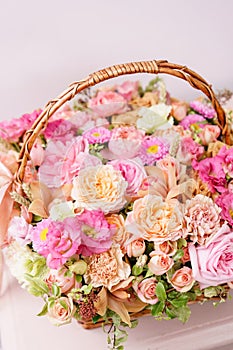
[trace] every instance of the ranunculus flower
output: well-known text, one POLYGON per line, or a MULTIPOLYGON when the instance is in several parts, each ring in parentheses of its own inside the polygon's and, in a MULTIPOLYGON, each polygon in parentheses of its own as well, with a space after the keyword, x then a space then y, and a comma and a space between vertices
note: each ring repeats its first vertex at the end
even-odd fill
POLYGON ((133 288, 135 291, 140 300, 144 302, 145 303, 150 304, 152 305, 157 303, 158 301, 158 299, 155 292, 156 290, 156 288, 157 282, 155 277, 149 277, 151 278, 142 279, 141 281, 137 281, 134 283, 133 284, 133 288))
POLYGON ((193 277, 192 273, 192 269, 186 266, 184 266, 184 267, 178 270, 173 274, 171 278, 168 277, 168 280, 176 290, 182 293, 189 291, 192 287, 195 282, 195 280, 193 277))
POLYGON ((202 246, 189 245, 189 252, 193 271, 193 275, 194 279, 200 283, 201 289, 211 286, 215 286, 223 284, 229 282, 233 281, 233 232, 228 225, 224 224, 206 245, 202 246))
POLYGON ((51 288, 53 284, 56 284, 61 289, 61 293, 65 293, 75 287, 76 283, 75 274, 70 275, 72 276, 65 274, 69 271, 68 270, 64 265, 62 268, 58 270, 54 269, 50 269, 49 272, 48 276, 47 276, 45 281, 49 288, 51 288))
POLYGON ((61 297, 57 299, 56 299, 53 304, 49 303, 48 308, 48 312, 47 316, 51 323, 57 326, 64 325, 72 322, 72 318, 76 310, 75 305, 74 307, 73 301, 71 297, 61 297))
POLYGON ((185 207, 184 216, 186 223, 186 231, 185 236, 189 236, 193 243, 197 243, 202 245, 206 243, 211 237, 211 236, 216 234, 220 227, 220 213, 221 209, 214 203, 212 199, 203 195, 199 194, 190 200, 186 200, 185 207))
POLYGON ((114 114, 118 114, 126 112, 128 108, 126 99, 121 95, 115 92, 111 91, 99 91, 97 95, 89 101, 88 107, 92 109, 98 116, 103 117, 108 117, 114 114))
POLYGON ((166 105, 163 103, 159 103, 148 108, 144 107, 141 108, 138 113, 141 118, 138 119, 136 123, 138 129, 144 130, 145 132, 152 133, 159 127, 167 123, 169 114, 171 110, 171 106, 166 105))
POLYGON ((90 167, 80 170, 80 171, 78 176, 74 178, 73 184, 73 188, 71 193, 73 200, 74 198, 81 207, 86 208, 90 210, 101 209, 104 213, 108 213, 115 212, 123 208, 126 203, 125 194, 126 189, 128 184, 127 183, 119 171, 114 169, 111 165, 99 165, 97 166, 90 167))
POLYGON ((151 259, 150 260, 148 264, 148 266, 151 272, 152 272, 156 275, 162 275, 168 271, 174 264, 174 263, 173 259, 166 254, 160 251, 152 251, 150 254, 151 259))
POLYGON ((138 161, 131 159, 127 159, 129 160, 114 160, 109 163, 110 164, 115 168, 113 169, 119 170, 126 181, 127 181, 128 185, 126 191, 126 195, 132 197, 136 195, 140 187, 142 182, 147 176, 147 175, 143 166, 138 161))
POLYGON ((212 125, 206 124, 208 125, 204 125, 200 133, 198 133, 198 137, 200 138, 203 145, 207 145, 212 142, 216 141, 218 137, 220 134, 220 128, 216 125, 212 125))
POLYGON ((126 247, 127 255, 130 257, 138 257, 144 253, 146 248, 145 242, 144 239, 140 238, 134 240, 127 244, 126 242, 126 247))
POLYGON ((178 201, 173 202, 168 202, 164 201, 160 196, 154 195, 149 194, 144 197, 139 199, 134 202, 133 211, 128 213, 126 220, 126 230, 131 233, 138 237, 144 238, 144 239, 149 241, 153 241, 157 243, 162 243, 169 240, 175 241, 182 236, 182 228, 183 216, 178 201))
POLYGON ((125 280, 130 276, 131 269, 129 264, 128 264, 122 260, 123 256, 124 256, 119 246, 116 246, 101 254, 95 254, 86 259, 88 264, 88 268, 86 273, 84 276, 86 283, 90 284, 95 288, 104 286, 110 290, 112 287, 125 280))

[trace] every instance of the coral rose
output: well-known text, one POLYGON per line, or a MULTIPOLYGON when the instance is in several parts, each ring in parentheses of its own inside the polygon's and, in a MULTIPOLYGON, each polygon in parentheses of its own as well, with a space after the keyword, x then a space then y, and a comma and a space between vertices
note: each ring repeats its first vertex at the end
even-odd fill
POLYGON ((192 269, 186 266, 184 266, 184 267, 178 270, 173 274, 171 278, 168 277, 168 280, 176 290, 182 293, 189 291, 192 287, 195 282, 195 281, 192 275, 192 269))

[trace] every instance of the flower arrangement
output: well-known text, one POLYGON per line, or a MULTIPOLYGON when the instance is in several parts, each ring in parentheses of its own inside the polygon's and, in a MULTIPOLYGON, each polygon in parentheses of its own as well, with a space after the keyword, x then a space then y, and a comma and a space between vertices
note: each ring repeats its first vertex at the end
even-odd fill
MULTIPOLYGON (((136 326, 134 316, 143 310, 158 319, 171 319, 176 318, 185 323, 190 315, 189 303, 210 300, 224 301, 233 280, 233 147, 225 143, 216 119, 216 112, 204 98, 188 103, 171 98, 161 78, 156 78, 144 88, 137 82, 127 81, 121 84, 79 94, 74 103, 66 105, 52 116, 33 145, 21 186, 15 180, 18 156, 25 134, 42 111, 38 110, 12 121, 0 123, 1 213, 1 237, 4 254, 12 273, 29 293, 44 299, 44 306, 39 315, 46 315, 54 325, 64 325, 76 319, 85 324, 111 323, 108 340, 111 349, 123 349, 121 343, 128 337, 123 325, 136 326)), ((232 110, 226 109, 229 125, 232 121, 232 110)))

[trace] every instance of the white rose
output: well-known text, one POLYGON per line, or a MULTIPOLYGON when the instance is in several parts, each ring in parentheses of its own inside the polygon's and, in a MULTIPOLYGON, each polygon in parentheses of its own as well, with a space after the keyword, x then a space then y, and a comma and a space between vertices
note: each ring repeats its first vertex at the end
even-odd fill
POLYGON ((154 105, 149 108, 143 107, 140 109, 138 113, 141 118, 138 119, 136 123, 138 129, 141 129, 147 132, 152 133, 159 127, 160 127, 168 122, 168 117, 172 107, 167 105, 163 103, 159 103, 161 104, 154 105))

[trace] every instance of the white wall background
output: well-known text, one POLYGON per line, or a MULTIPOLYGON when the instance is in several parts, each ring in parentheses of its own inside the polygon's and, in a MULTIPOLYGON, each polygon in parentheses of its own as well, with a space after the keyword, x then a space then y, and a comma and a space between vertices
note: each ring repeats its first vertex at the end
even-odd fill
MULTIPOLYGON (((1 0, 0 5, 0 94, 1 98, 0 119, 7 119, 19 116, 36 108, 44 106, 49 99, 54 97, 64 89, 72 81, 84 78, 91 72, 112 64, 128 62, 132 60, 155 59, 167 59, 172 62, 186 65, 203 75, 208 81, 212 83, 215 90, 225 87, 233 90, 233 66, 232 62, 233 50, 232 40, 233 28, 232 22, 233 4, 232 0, 129 0, 83 0, 42 0, 38 1, 26 0, 1 0)), ((169 78, 168 87, 175 96, 182 98, 191 98, 194 94, 193 90, 183 82, 178 82, 173 78, 169 78)))

